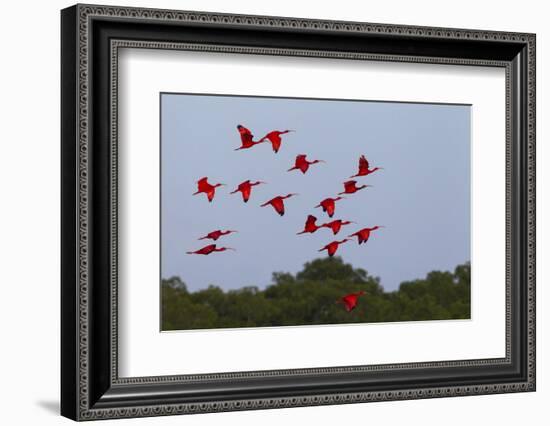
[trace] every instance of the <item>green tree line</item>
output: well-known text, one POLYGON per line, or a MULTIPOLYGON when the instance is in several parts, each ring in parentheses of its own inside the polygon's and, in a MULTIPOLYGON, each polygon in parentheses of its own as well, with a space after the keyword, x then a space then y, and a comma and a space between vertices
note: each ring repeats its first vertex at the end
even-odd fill
POLYGON ((169 330, 275 326, 320 324, 333 324, 458 319, 470 319, 470 263, 458 265, 453 272, 441 271, 431 271, 425 278, 401 283, 398 290, 386 292, 380 284, 379 278, 370 276, 364 269, 354 268, 338 257, 313 260, 305 264, 303 270, 295 274, 277 272, 273 274, 273 283, 262 290, 254 286, 225 291, 214 285, 202 290, 190 292, 183 281, 178 276, 162 280, 162 330, 169 330), (363 290, 368 294, 359 299, 357 307, 348 313, 341 304, 336 303, 343 295, 363 290))

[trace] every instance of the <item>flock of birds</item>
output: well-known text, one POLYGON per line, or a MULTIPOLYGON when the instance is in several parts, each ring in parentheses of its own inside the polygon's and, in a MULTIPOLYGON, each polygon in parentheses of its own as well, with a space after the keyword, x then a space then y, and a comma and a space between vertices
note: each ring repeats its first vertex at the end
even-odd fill
MULTIPOLYGON (((343 195, 351 195, 372 185, 360 185, 352 178, 365 177, 383 168, 377 167, 371 168, 367 159, 363 154, 359 159, 358 172, 343 183, 344 187, 342 192, 338 193, 336 197, 328 197, 322 200, 315 208, 320 208, 332 219, 336 209, 336 202, 344 199, 343 195)), ((261 139, 254 141, 254 137, 250 130, 239 124, 237 128, 241 141, 241 146, 235 149, 237 151, 251 148, 262 143, 270 143, 274 152, 278 152, 282 144, 282 136, 294 131, 290 130, 280 131, 276 130, 269 132, 261 139)), ((334 256, 340 245, 345 243, 356 237, 359 245, 366 243, 369 239, 372 232, 384 226, 376 226, 363 228, 340 240, 335 240, 322 247, 319 252, 326 251, 330 257, 334 256)), ((329 228, 335 236, 344 226, 356 223, 352 221, 337 219, 318 225, 316 216, 309 214, 307 218, 303 230, 296 235, 312 234, 323 228, 329 228)), ((197 191, 192 195, 205 194, 210 203, 214 200, 217 188, 226 184, 220 183, 210 183, 207 177, 203 177, 197 181, 197 191)), ((277 195, 259 206, 263 207, 270 206, 282 217, 285 213, 285 200, 297 195, 293 192, 285 195, 277 195)), ((249 201, 253 187, 267 182, 246 180, 238 185, 230 194, 240 193, 245 204, 249 201)), ((325 162, 317 159, 309 162, 305 153, 296 156, 294 166, 288 169, 288 173, 297 169, 306 175, 311 165, 325 162)), ((342 304, 347 312, 351 312, 357 305, 359 297, 365 295, 364 291, 343 295, 337 302, 342 304)), ((194 251, 188 251, 187 254, 204 255, 236 249, 229 247, 218 247, 216 243, 212 243, 194 251)), ((215 242, 222 237, 239 231, 233 230, 213 230, 198 240, 211 240, 215 242)))

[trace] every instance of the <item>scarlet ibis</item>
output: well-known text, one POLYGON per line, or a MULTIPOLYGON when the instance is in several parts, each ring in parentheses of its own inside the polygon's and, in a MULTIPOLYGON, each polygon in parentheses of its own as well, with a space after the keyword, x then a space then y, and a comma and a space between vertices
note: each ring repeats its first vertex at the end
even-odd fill
POLYGON ((351 224, 356 222, 348 221, 344 221, 340 219, 339 219, 320 225, 320 227, 330 228, 332 231, 335 236, 340 230, 342 226, 351 224))
POLYGON ((245 203, 249 200, 252 188, 252 187, 260 184, 264 184, 267 182, 260 181, 254 182, 250 182, 250 180, 246 180, 238 185, 237 189, 236 189, 229 194, 234 194, 237 192, 241 192, 243 200, 245 203))
POLYGON ((290 132, 294 132, 294 130, 288 130, 280 131, 274 130, 276 131, 272 131, 267 134, 261 139, 257 142, 260 143, 268 140, 272 145, 273 150, 276 154, 279 150, 281 145, 282 140, 281 135, 286 134, 290 132))
POLYGON ((219 230, 215 230, 200 238, 197 240, 211 239, 215 241, 216 241, 222 236, 238 232, 234 230, 229 230, 223 231, 219 230))
POLYGON ((306 173, 309 168, 310 165, 320 163, 324 163, 324 161, 322 160, 318 160, 308 161, 305 154, 299 154, 301 155, 297 155, 295 159, 295 163, 294 167, 291 168, 287 171, 299 170, 304 174, 306 173))
POLYGON ((376 167, 372 169, 369 169, 369 163, 367 159, 364 155, 362 155, 359 160, 358 170, 357 174, 350 177, 351 178, 363 176, 366 176, 378 170, 384 169, 380 167, 376 167))
POLYGON ((236 250, 233 248, 227 247, 223 247, 217 248, 216 244, 210 244, 198 250, 194 251, 189 251, 185 253, 189 254, 193 254, 208 255, 214 252, 220 252, 228 250, 236 250))
POLYGON ((358 191, 367 187, 371 187, 373 185, 366 185, 356 186, 357 181, 355 180, 352 180, 344 182, 344 192, 339 193, 339 195, 342 194, 352 194, 358 191))
POLYGON ((308 215, 307 219, 304 226, 304 230, 296 234, 298 235, 306 233, 313 233, 317 231, 320 227, 316 223, 317 218, 316 217, 312 215, 308 215))
POLYGON ((376 227, 368 228, 364 228, 348 236, 349 237, 357 236, 358 244, 361 244, 367 242, 370 236, 371 232, 383 227, 385 226, 374 226, 376 227))
POLYGON ((235 149, 236 150, 248 149, 258 144, 263 142, 263 140, 261 141, 253 141, 253 135, 250 130, 243 126, 239 124, 237 128, 240 134, 241 140, 241 145, 240 147, 235 149))
POLYGON ((366 292, 364 291, 359 291, 359 292, 347 294, 340 298, 336 303, 341 303, 345 306, 344 307, 347 312, 351 312, 356 307, 359 297, 366 294, 366 292))
POLYGON ((343 199, 345 198, 339 196, 335 198, 327 198, 321 201, 315 208, 322 207, 323 212, 327 213, 329 217, 333 217, 335 210, 335 202, 343 199))
POLYGON ((342 244, 350 240, 346 239, 348 238, 345 239, 340 241, 334 241, 328 244, 319 250, 318 251, 320 252, 324 250, 327 250, 329 256, 332 257, 336 252, 340 244, 342 244))
POLYGON ((215 195, 215 191, 217 187, 226 185, 222 183, 218 183, 213 185, 207 182, 208 178, 206 177, 202 177, 197 183, 197 191, 191 195, 196 195, 200 193, 204 193, 208 196, 208 200, 210 203, 213 199, 215 195))
POLYGON ((275 197, 260 206, 263 207, 269 205, 271 205, 280 216, 283 216, 285 212, 284 201, 284 200, 293 196, 298 195, 298 194, 291 193, 284 196, 277 196, 275 197))

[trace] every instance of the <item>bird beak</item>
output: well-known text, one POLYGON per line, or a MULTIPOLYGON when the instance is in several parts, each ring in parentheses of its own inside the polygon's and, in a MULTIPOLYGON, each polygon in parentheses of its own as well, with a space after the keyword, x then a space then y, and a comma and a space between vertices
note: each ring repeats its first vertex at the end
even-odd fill
POLYGON ((226 246, 226 250, 238 251, 234 248, 228 247, 227 248, 226 246))

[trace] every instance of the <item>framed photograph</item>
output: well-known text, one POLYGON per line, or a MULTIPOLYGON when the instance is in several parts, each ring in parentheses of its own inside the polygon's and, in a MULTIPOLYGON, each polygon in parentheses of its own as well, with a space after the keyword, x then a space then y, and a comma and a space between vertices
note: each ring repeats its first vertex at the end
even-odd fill
POLYGON ((62 46, 62 369, 61 412, 73 420, 86 420, 515 392, 535 390, 535 34, 502 32, 84 5, 77 5, 61 11, 62 46))

